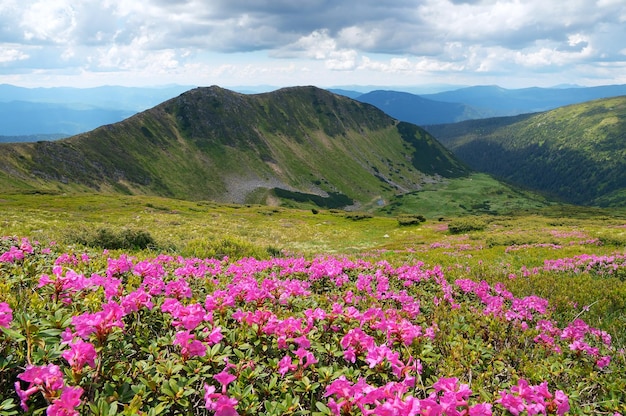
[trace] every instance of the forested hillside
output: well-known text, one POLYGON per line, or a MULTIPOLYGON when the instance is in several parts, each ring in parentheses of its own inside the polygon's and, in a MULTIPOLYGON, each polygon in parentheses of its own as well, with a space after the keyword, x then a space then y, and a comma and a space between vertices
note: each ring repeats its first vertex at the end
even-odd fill
POLYGON ((616 97, 573 105, 542 113, 521 116, 469 121, 457 124, 430 126, 426 129, 472 168, 493 174, 513 183, 542 191, 571 203, 606 206, 623 205, 626 201, 626 97, 616 97))

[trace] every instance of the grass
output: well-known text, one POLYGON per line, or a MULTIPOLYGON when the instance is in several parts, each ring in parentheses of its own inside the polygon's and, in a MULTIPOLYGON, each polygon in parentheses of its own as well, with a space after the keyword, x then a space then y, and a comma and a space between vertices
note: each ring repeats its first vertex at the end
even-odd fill
POLYGON ((382 213, 390 214, 409 213, 418 213, 430 218, 456 216, 468 214, 504 214, 541 209, 550 205, 548 201, 536 194, 527 193, 497 181, 490 176, 485 174, 476 173, 466 177, 446 179, 444 184, 427 184, 423 186, 422 190, 392 199, 387 207, 381 209, 382 213))
MULTIPOLYGON (((427 221, 413 226, 401 226, 396 216, 365 216, 356 222, 351 214, 340 210, 304 210, 256 205, 219 204, 211 202, 196 202, 144 196, 126 196, 93 194, 55 195, 38 194, 22 195, 0 195, 0 234, 26 236, 46 241, 54 240, 68 242, 79 231, 107 228, 114 230, 128 229, 148 231, 160 247, 166 247, 172 250, 182 249, 191 241, 201 239, 205 240, 240 239, 260 247, 275 247, 295 254, 312 255, 323 253, 357 254, 386 251, 386 256, 403 256, 405 252, 420 251, 437 242, 456 241, 460 238, 468 238, 475 247, 481 246, 481 256, 500 251, 507 245, 537 243, 558 243, 560 239, 552 234, 580 231, 609 244, 593 250, 597 252, 610 252, 626 241, 626 229, 620 228, 626 221, 626 211, 578 208, 574 207, 548 207, 531 214, 500 216, 489 215, 480 217, 479 221, 486 223, 485 230, 454 236, 448 231, 447 224, 456 220, 453 216, 440 220, 427 215, 427 221)), ((415 211, 433 214, 426 208, 416 206, 415 211)), ((425 250, 422 256, 427 258, 433 255, 425 250)), ((571 251, 576 247, 566 247, 565 251, 571 251)), ((444 260, 436 256, 432 262, 444 260)))

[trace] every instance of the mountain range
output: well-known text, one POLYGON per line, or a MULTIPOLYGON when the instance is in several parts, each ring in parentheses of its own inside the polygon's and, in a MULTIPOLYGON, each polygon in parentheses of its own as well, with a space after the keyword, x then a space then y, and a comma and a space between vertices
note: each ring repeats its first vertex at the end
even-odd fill
MULTIPOLYGON (((132 116, 65 139, 50 141, 39 135, 36 142, 0 144, 0 190, 11 192, 106 192, 155 195, 192 200, 374 210, 390 214, 418 211, 428 200, 455 208, 444 212, 498 212, 522 206, 541 206, 543 200, 486 176, 477 176, 477 172, 486 172, 509 183, 575 204, 613 206, 626 204, 626 96, 596 100, 544 112, 433 125, 422 128, 389 115, 372 105, 315 87, 293 87, 260 94, 244 94, 214 86, 192 89, 132 116), (446 199, 432 198, 444 189, 456 191, 446 199)), ((432 102, 420 97, 426 114, 432 102)), ((470 111, 461 105, 458 111, 470 111)))
MULTIPOLYGON (((192 86, 146 87, 138 88, 111 86, 92 88, 26 88, 4 84, 0 86, 0 142, 33 141, 28 136, 54 135, 59 138, 89 131, 103 125, 118 122, 136 113, 153 107, 170 98, 189 90, 192 86)), ((626 95, 626 85, 611 85, 598 87, 575 87, 507 89, 496 86, 479 86, 460 88, 447 85, 448 90, 425 94, 429 88, 401 87, 390 87, 386 89, 370 86, 349 86, 342 88, 330 88, 329 91, 374 105, 396 119, 423 126, 427 125, 458 122, 466 120, 544 111, 567 105, 595 99, 626 95)), ((277 90, 269 85, 256 88, 238 87, 236 91, 250 95, 277 90)), ((440 90, 443 86, 429 89, 440 90)))
POLYGON ((177 86, 153 88, 141 88, 110 86, 90 88, 57 87, 51 88, 26 88, 0 83, 0 142, 29 141, 29 136, 53 135, 48 137, 65 137, 92 130, 103 125, 117 122, 166 100, 189 89, 185 86, 177 86))
POLYGON ((393 117, 400 120, 424 126, 428 125, 453 123, 466 120, 516 115, 550 110, 563 106, 597 99, 626 95, 626 85, 611 85, 596 87, 541 88, 507 89, 496 86, 476 86, 429 94, 418 95, 400 91, 388 90, 378 90, 360 94, 344 90, 337 92, 374 105, 393 117))

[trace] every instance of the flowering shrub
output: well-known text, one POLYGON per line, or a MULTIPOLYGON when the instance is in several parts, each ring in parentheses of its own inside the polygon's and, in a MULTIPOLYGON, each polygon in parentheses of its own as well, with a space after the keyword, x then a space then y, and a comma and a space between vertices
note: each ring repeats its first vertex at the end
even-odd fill
POLYGON ((614 347, 611 335, 578 318, 569 322, 555 321, 549 301, 537 296, 515 297, 503 283, 490 285, 484 280, 464 278, 449 279, 440 265, 427 266, 419 260, 396 265, 383 260, 375 261, 332 257, 223 260, 160 255, 144 259, 126 254, 66 251, 57 246, 46 247, 24 239, 5 238, 0 241, 0 413, 66 415, 206 414, 225 415, 281 414, 448 415, 624 413, 626 369, 624 352, 614 347))

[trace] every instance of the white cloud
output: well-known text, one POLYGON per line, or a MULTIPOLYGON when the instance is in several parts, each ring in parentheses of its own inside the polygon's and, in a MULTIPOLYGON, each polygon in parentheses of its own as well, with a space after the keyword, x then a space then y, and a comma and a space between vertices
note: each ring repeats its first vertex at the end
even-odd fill
POLYGON ((106 73, 152 79, 160 73, 165 84, 171 82, 170 78, 206 79, 208 74, 250 81, 275 71, 282 83, 314 77, 370 76, 372 81, 386 82, 385 73, 405 78, 448 74, 452 77, 473 76, 513 77, 520 71, 560 71, 562 77, 601 77, 621 79, 618 70, 625 61, 623 40, 626 36, 626 5, 623 0, 395 0, 384 2, 377 0, 254 0, 0 0, 0 75, 36 73, 35 79, 43 79, 42 74, 57 74, 65 68, 68 73, 97 73, 96 79, 106 73))
POLYGON ((23 35, 26 41, 36 40, 49 41, 55 43, 64 43, 72 40, 71 35, 77 24, 77 17, 74 8, 62 1, 49 1, 45 0, 31 4, 22 14, 20 25, 23 31, 23 35))
POLYGON ((15 48, 8 46, 0 46, 0 63, 5 63, 22 60, 28 59, 30 56, 17 48, 15 48))

